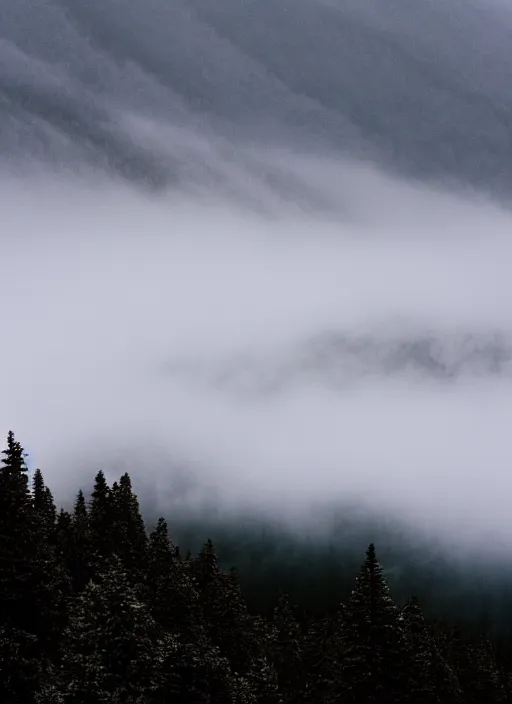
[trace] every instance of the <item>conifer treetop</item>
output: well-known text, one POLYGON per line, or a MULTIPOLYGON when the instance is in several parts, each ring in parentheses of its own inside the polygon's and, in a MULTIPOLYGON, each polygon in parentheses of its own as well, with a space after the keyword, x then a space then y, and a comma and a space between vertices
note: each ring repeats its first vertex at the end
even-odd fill
POLYGON ((27 472, 28 470, 26 459, 27 455, 20 443, 21 442, 16 441, 13 431, 9 431, 7 438, 7 447, 1 452, 2 456, 3 468, 12 472, 27 472))

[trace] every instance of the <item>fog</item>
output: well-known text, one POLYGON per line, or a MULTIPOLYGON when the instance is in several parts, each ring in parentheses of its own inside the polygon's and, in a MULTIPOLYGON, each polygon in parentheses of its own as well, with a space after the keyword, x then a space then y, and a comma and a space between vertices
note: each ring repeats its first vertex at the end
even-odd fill
POLYGON ((490 527, 507 534, 510 530, 508 505, 510 451, 509 420, 512 407, 512 345, 510 216, 489 205, 476 206, 425 191, 422 195, 439 222, 431 238, 411 226, 406 187, 390 186, 386 205, 357 222, 288 215, 261 218, 246 210, 186 202, 169 194, 155 199, 113 184, 96 191, 68 182, 49 188, 32 180, 30 190, 13 181, 2 185, 5 198, 1 296, 4 301, 0 426, 14 428, 59 494, 75 488, 82 469, 114 471, 121 456, 132 472, 165 492, 175 468, 191 468, 199 484, 187 499, 202 499, 205 485, 217 488, 222 505, 257 504, 299 510, 312 500, 362 497, 416 519, 478 531, 490 527), (395 211, 401 213, 402 225, 392 232, 395 211))
POLYGON ((115 2, 70 3, 65 12, 58 0, 46 0, 35 17, 30 3, 0 1, 0 158, 2 343, 0 347, 0 432, 13 429, 62 502, 102 467, 111 478, 128 469, 139 489, 165 512, 174 492, 194 507, 214 502, 227 511, 253 508, 297 520, 319 502, 362 501, 444 538, 481 546, 492 536, 506 542, 512 534, 509 506, 512 399, 512 215, 508 208, 511 182, 507 42, 512 16, 505 3, 427 3, 390 2, 385 17, 378 3, 298 1, 287 17, 272 0, 259 3, 153 3, 150 8, 134 0, 120 16, 115 2))

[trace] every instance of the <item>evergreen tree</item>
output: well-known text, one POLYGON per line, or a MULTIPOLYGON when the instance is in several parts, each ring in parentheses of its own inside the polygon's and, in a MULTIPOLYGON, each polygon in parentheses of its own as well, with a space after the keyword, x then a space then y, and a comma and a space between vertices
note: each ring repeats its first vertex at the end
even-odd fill
POLYGON ((113 538, 116 552, 130 575, 137 581, 143 581, 147 565, 147 537, 144 524, 141 516, 137 496, 133 493, 130 476, 126 472, 120 479, 119 483, 115 483, 112 488, 112 498, 114 522, 113 529, 113 538))
POLYGON ((77 593, 82 591, 93 576, 95 546, 93 543, 93 536, 90 524, 88 510, 83 491, 79 490, 75 502, 69 532, 71 553, 69 556, 68 563, 74 591, 77 593))
POLYGON ((42 473, 40 469, 36 469, 34 474, 32 486, 33 505, 37 515, 39 516, 41 529, 47 531, 50 541, 54 536, 55 526, 57 514, 55 505, 52 494, 49 488, 45 485, 42 473))
POLYGON ((23 630, 28 629, 29 625, 26 620, 25 604, 28 584, 32 575, 32 545, 34 525, 30 493, 28 485, 28 471, 22 446, 16 441, 13 433, 9 432, 7 439, 7 448, 2 451, 3 464, 0 468, 0 624, 10 625, 23 630))
POLYGON ((40 687, 45 669, 45 664, 40 657, 35 657, 37 650, 37 639, 35 635, 18 629, 9 624, 1 624, 0 629, 0 691, 1 701, 11 704, 22 704, 33 701, 34 696, 40 687))
POLYGON ((74 524, 84 526, 88 526, 88 514, 87 507, 84 495, 82 490, 80 489, 77 495, 74 506, 73 519, 74 524))
POLYGON ((100 470, 96 476, 89 506, 89 521, 91 545, 91 568, 94 573, 102 571, 109 562, 109 559, 113 553, 115 548, 113 531, 115 515, 111 490, 106 480, 104 473, 100 470))
POLYGON ((274 665, 276 669, 280 690, 283 694, 283 704, 294 704, 300 702, 300 694, 302 687, 301 677, 302 673, 301 665, 302 657, 302 638, 299 625, 295 617, 288 595, 282 595, 274 611, 273 619, 274 635, 272 651, 274 665))
POLYGON ((370 544, 354 588, 344 613, 342 630, 343 658, 340 674, 341 701, 352 702, 380 702, 391 701, 398 702, 407 699, 407 685, 402 667, 404 659, 405 644, 400 614, 390 595, 388 586, 376 556, 374 545, 370 544))
POLYGON ((193 572, 201 592, 204 592, 206 588, 218 578, 220 574, 220 570, 218 558, 212 542, 209 538, 197 556, 193 563, 193 572))
POLYGON ((283 696, 279 687, 278 676, 275 667, 268 657, 263 654, 258 654, 252 661, 247 673, 244 678, 250 691, 252 691, 258 704, 283 704, 283 696))
POLYGON ((472 649, 471 658, 473 666, 472 696, 475 704, 501 704, 506 701, 505 694, 505 690, 496 661, 493 645, 486 639, 479 639, 472 649))
POLYGON ((150 535, 148 553, 148 595, 151 612, 157 623, 167 633, 164 642, 164 655, 161 663, 157 701, 166 704, 170 701, 178 701, 184 704, 208 704, 229 702, 233 695, 232 689, 233 683, 228 661, 210 641, 203 619, 202 605, 196 582, 191 572, 191 561, 181 559, 178 551, 169 538, 166 521, 160 518, 155 529, 150 535))
POLYGON ((301 667, 304 672, 304 678, 300 701, 305 704, 333 704, 339 700, 341 670, 344 652, 343 629, 345 608, 342 603, 335 614, 322 617, 313 617, 309 619, 302 645, 301 667))
POLYGON ((417 599, 413 597, 407 602, 402 611, 407 647, 407 659, 403 664, 407 666, 408 682, 408 691, 412 699, 430 704, 460 704, 463 700, 462 690, 452 669, 442 655, 426 622, 420 605, 417 599))
POLYGON ((259 704, 259 701, 252 684, 247 677, 239 676, 233 676, 231 684, 231 704, 259 704))
POLYGON ((237 571, 233 570, 226 572, 220 570, 217 557, 212 543, 210 539, 203 547, 197 559, 196 570, 200 587, 200 594, 204 623, 213 644, 219 647, 221 654, 227 657, 233 672, 244 674, 249 671, 253 654, 258 647, 250 630, 250 620, 245 602, 242 596, 237 571))
POLYGON ((449 634, 447 641, 447 655, 461 685, 465 699, 473 704, 495 703, 500 704, 505 701, 506 691, 496 663, 492 647, 487 640, 481 639, 475 642, 462 634, 460 628, 454 627, 449 634))
POLYGON ((156 675, 156 664, 159 660, 160 632, 144 604, 140 600, 118 558, 114 556, 105 571, 89 582, 84 591, 73 599, 71 606, 69 624, 65 631, 62 646, 62 668, 53 682, 47 684, 46 697, 59 695, 66 702, 81 704, 116 701, 135 702, 149 700, 157 686, 156 675))
POLYGON ((65 566, 69 574, 69 569, 68 564, 71 553, 71 516, 69 512, 61 509, 57 515, 55 529, 55 539, 56 553, 61 564, 65 566))
POLYGON ((151 702, 157 704, 167 704, 175 701, 181 704, 224 704, 232 702, 237 689, 226 658, 222 657, 219 649, 211 645, 204 632, 199 631, 194 642, 184 642, 176 635, 167 633, 160 648, 161 655, 158 659, 158 669, 156 675, 158 686, 151 702))
POLYGON ((160 518, 155 529, 150 535, 148 553, 148 584, 149 604, 153 615, 157 622, 168 632, 177 632, 183 642, 192 642, 196 639, 198 631, 202 628, 202 613, 199 593, 192 575, 189 563, 181 559, 169 536, 166 522, 160 518))
POLYGON ((28 474, 24 450, 11 431, 7 439, 7 447, 3 452, 3 465, 0 469, 0 626, 2 637, 3 656, 1 661, 0 700, 14 702, 26 702, 31 700, 39 680, 47 665, 48 658, 53 655, 58 633, 65 619, 64 606, 65 578, 47 531, 42 528, 47 523, 35 509, 28 483, 28 474))

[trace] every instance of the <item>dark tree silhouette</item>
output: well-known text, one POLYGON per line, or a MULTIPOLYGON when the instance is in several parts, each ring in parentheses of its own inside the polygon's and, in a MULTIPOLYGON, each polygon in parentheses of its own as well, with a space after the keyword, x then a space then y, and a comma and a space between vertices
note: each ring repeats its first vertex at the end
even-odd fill
MULTIPOLYGON (((289 597, 283 593, 270 613, 249 609, 236 568, 225 569, 211 540, 206 541, 197 556, 183 556, 169 536, 167 524, 161 517, 148 537, 128 473, 110 488, 102 471, 97 473, 90 502, 79 490, 72 511, 58 511, 40 470, 35 471, 30 488, 24 450, 10 432, 0 468, 0 701, 10 704, 170 704, 384 704, 407 702, 423 704, 512 704, 512 640, 503 635, 496 646, 486 633, 465 632, 454 625, 426 619, 418 600, 412 597, 399 609, 393 599, 372 543, 351 591, 337 609, 324 609, 318 602, 310 612, 293 607, 289 597)), ((263 604, 274 587, 275 574, 271 572, 259 582, 264 590, 263 604)), ((330 565, 327 580, 335 571, 330 565)))

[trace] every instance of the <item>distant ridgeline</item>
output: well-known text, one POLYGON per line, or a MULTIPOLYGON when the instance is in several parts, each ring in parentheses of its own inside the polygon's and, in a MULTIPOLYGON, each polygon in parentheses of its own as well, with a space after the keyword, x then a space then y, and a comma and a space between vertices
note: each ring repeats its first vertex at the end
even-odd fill
MULTIPOLYGON (((395 557, 393 563, 403 565, 399 600, 395 603, 372 542, 359 566, 332 545, 321 549, 305 542, 300 544, 268 529, 242 530, 232 538, 216 526, 221 562, 211 539, 203 542, 197 554, 184 554, 169 537, 165 520, 160 517, 148 534, 127 473, 109 487, 103 472, 98 471, 90 499, 79 490, 72 511, 57 510, 39 469, 29 481, 25 452, 10 432, 0 465, 0 701, 19 704, 70 702, 77 704, 109 702, 165 704, 314 704, 415 702, 438 704, 512 702, 512 643, 507 601, 496 594, 481 594, 476 616, 476 591, 464 590, 461 580, 450 589, 461 598, 460 613, 469 610, 466 626, 425 617, 417 598, 403 599, 407 584, 424 592, 429 614, 437 614, 448 589, 442 575, 455 576, 439 563, 437 572, 420 567, 424 556, 395 557), (233 561, 241 565, 242 587, 236 570, 222 568, 233 561), (498 630, 491 621, 501 613, 504 619, 498 630), (421 582, 430 573, 430 583, 421 582)), ((196 539, 194 526, 181 524, 182 537, 193 546, 196 539)), ((470 570, 464 576, 467 584, 475 585, 470 570)))
MULTIPOLYGON (((320 534, 301 529, 295 533, 269 520, 249 518, 242 516, 231 518, 204 514, 202 518, 172 513, 172 536, 184 551, 199 552, 206 534, 214 542, 221 566, 225 568, 236 566, 246 600, 251 610, 264 614, 271 612, 280 593, 286 592, 300 608, 312 614, 331 613, 339 608, 340 599, 345 599, 350 593, 366 546, 378 536, 380 557, 384 560, 384 573, 398 604, 403 605, 412 593, 418 597, 426 614, 431 618, 442 618, 461 625, 468 631, 489 633, 495 636, 508 634, 512 625, 512 573, 509 565, 469 557, 461 550, 458 555, 421 537, 400 522, 381 521, 370 513, 353 512, 348 505, 333 516, 331 529, 320 534)), ((157 516, 150 516, 153 523, 157 516)))

